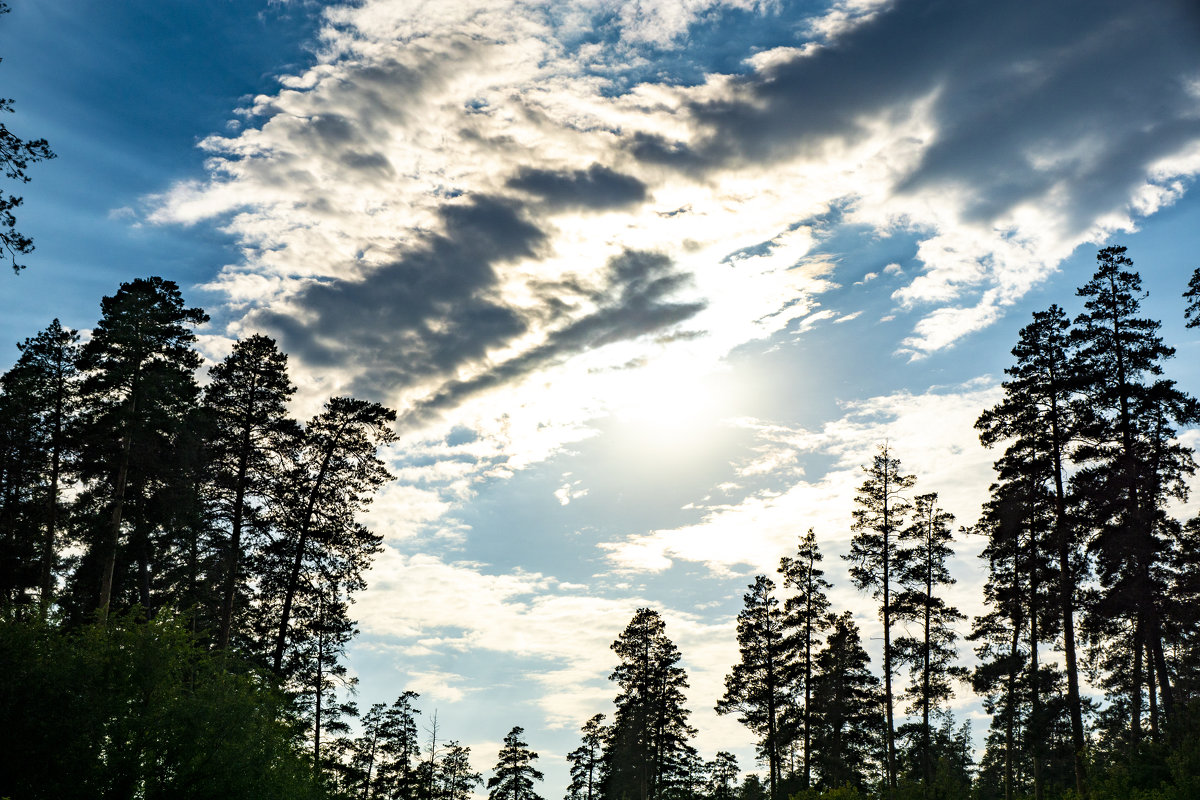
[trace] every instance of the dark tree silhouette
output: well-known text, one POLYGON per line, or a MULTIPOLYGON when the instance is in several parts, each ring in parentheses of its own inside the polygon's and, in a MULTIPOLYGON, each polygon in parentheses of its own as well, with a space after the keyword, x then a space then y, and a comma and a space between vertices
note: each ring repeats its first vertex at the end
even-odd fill
POLYGON ((885 442, 869 467, 863 467, 868 476, 855 497, 856 508, 853 512, 853 535, 850 553, 843 557, 852 563, 850 574, 855 586, 861 591, 871 590, 873 597, 880 600, 880 618, 883 625, 883 666, 885 719, 885 763, 888 786, 894 791, 896 784, 895 726, 894 722, 892 680, 895 668, 892 639, 893 605, 899 587, 897 583, 899 536, 912 505, 905 495, 915 482, 915 476, 902 474, 899 460, 893 457, 885 442))
POLYGON ((708 781, 706 789, 709 800, 732 800, 736 795, 740 770, 736 756, 726 751, 718 751, 713 760, 706 765, 708 781))
POLYGON ((59 529, 63 514, 62 487, 64 476, 74 468, 74 447, 69 431, 78 407, 78 332, 63 328, 56 318, 45 330, 19 344, 20 356, 11 370, 0 377, 0 595, 15 603, 29 590, 38 589, 42 614, 48 610, 54 594, 59 529))
POLYGON ((795 729, 800 731, 802 759, 802 777, 801 788, 806 789, 811 785, 810 755, 811 751, 811 723, 810 714, 813 661, 822 636, 829 626, 829 603, 825 591, 831 587, 818 565, 823 560, 812 528, 800 540, 795 557, 781 558, 779 572, 783 577, 785 587, 796 592, 785 600, 785 627, 790 631, 789 644, 796 656, 794 689, 802 698, 798 709, 792 703, 785 724, 789 731, 789 738, 795 738, 795 729))
POLYGON ((435 777, 435 800, 470 800, 476 787, 483 783, 482 775, 472 769, 470 762, 470 748, 455 740, 450 740, 446 742, 444 754, 438 762, 435 777))
POLYGON ((676 778, 690 748, 689 740, 696 732, 688 723, 689 712, 684 705, 684 691, 688 685, 685 671, 678 664, 681 657, 677 648, 667 636, 664 623, 657 611, 641 607, 612 646, 620 661, 610 677, 622 690, 615 700, 616 710, 605 754, 606 785, 604 795, 609 798, 625 797, 629 800, 656 800, 676 778))
POLYGON ((487 782, 489 800, 543 800, 534 790, 534 782, 544 780, 543 774, 531 765, 538 758, 538 754, 530 750, 527 743, 521 740, 524 728, 515 725, 506 736, 491 778, 487 782))
POLYGON ((570 766, 570 782, 564 800, 599 800, 604 780, 603 765, 603 749, 609 732, 603 723, 604 714, 597 714, 588 720, 581 729, 581 745, 566 755, 570 766))
POLYGON ((769 795, 775 799, 780 779, 781 744, 780 739, 780 718, 791 699, 791 684, 795 671, 796 655, 785 635, 783 612, 774 595, 774 583, 764 575, 758 575, 744 598, 744 610, 738 615, 737 634, 741 658, 725 679, 725 692, 714 708, 718 714, 737 713, 740 721, 759 736, 759 750, 766 757, 769 773, 769 795))
POLYGON ((86 373, 81 385, 83 478, 100 485, 108 519, 88 546, 93 560, 99 565, 100 591, 96 605, 102 617, 107 615, 113 598, 117 559, 125 528, 129 527, 131 559, 137 565, 139 602, 149 607, 152 561, 150 495, 160 486, 188 412, 196 406, 198 390, 194 375, 201 359, 192 347, 195 337, 189 327, 205 323, 209 317, 199 308, 187 308, 176 283, 157 277, 123 283, 116 294, 101 301, 102 317, 82 350, 79 366, 86 373), (131 485, 137 493, 138 517, 127 527, 126 505, 131 485))
POLYGON ((814 680, 813 703, 814 726, 813 761, 818 776, 817 787, 827 789, 850 785, 862 792, 868 787, 871 766, 878 763, 882 727, 880 717, 881 699, 878 680, 869 670, 869 658, 862 646, 859 631, 849 611, 834 619, 825 647, 817 654, 814 680))
POLYGON ((1076 293, 1085 299, 1085 311, 1077 317, 1070 337, 1089 415, 1081 427, 1087 442, 1076 454, 1085 467, 1076 476, 1082 500, 1095 528, 1090 547, 1096 555, 1101 591, 1093 629, 1101 639, 1125 638, 1120 648, 1128 651, 1117 676, 1127 698, 1129 739, 1136 744, 1141 735, 1143 687, 1148 690, 1154 724, 1159 701, 1166 716, 1173 714, 1173 693, 1164 644, 1162 563, 1169 546, 1161 512, 1167 499, 1187 494, 1183 478, 1195 471, 1190 452, 1176 443, 1174 425, 1196 420, 1195 401, 1175 388, 1172 381, 1159 379, 1163 362, 1175 353, 1159 336, 1160 323, 1138 316, 1144 293, 1124 247, 1107 247, 1098 252, 1096 274, 1076 293))
POLYGON ((910 710, 920 715, 917 747, 923 790, 927 797, 933 782, 934 765, 932 716, 953 693, 953 681, 966 678, 966 670, 954 663, 957 655, 955 624, 966 618, 956 608, 947 604, 942 594, 943 588, 955 582, 945 562, 953 555, 951 529, 954 517, 939 507, 936 492, 915 497, 912 523, 899 537, 910 546, 900 551, 899 581, 905 587, 896 598, 895 612, 897 621, 915 623, 920 634, 900 637, 895 642, 897 662, 909 664, 912 681, 904 696, 912 703, 910 710))
POLYGON ((332 579, 343 591, 352 592, 362 588, 362 575, 379 545, 379 538, 357 523, 354 517, 370 503, 374 492, 391 478, 376 451, 396 438, 389 425, 395 420, 395 412, 374 403, 347 398, 334 398, 306 427, 287 489, 283 527, 287 535, 273 553, 273 574, 266 579, 281 602, 271 664, 276 674, 282 674, 293 610, 298 596, 319 592, 332 579))
POLYGON ((1084 576, 1079 564, 1077 527, 1069 516, 1066 471, 1071 454, 1071 442, 1077 435, 1079 409, 1075 394, 1079 382, 1069 352, 1069 323, 1063 310, 1054 304, 1044 312, 1034 312, 1032 322, 1023 328, 1011 353, 1018 361, 1004 371, 1011 378, 1003 384, 1005 396, 1001 403, 983 413, 976 423, 982 443, 989 448, 1006 439, 1012 442, 1005 457, 996 466, 1002 477, 1001 494, 1014 492, 1026 499, 1018 504, 1033 504, 1035 494, 1050 491, 1053 505, 1053 549, 1056 559, 1057 575, 1052 577, 1058 593, 1057 626, 1061 632, 1067 684, 1067 706, 1070 717, 1076 792, 1082 798, 1088 797, 1084 755, 1085 737, 1078 673, 1075 616, 1078 587, 1084 576))
POLYGON ((207 443, 208 479, 214 490, 213 513, 221 519, 227 540, 221 566, 218 647, 229 646, 236 603, 248 593, 242 573, 244 548, 259 549, 265 544, 269 531, 270 511, 280 498, 287 454, 301 433, 298 426, 288 415, 286 405, 295 390, 287 375, 287 357, 279 352, 273 339, 257 334, 235 344, 230 355, 209 371, 211 380, 204 392, 204 405, 211 423, 211 435, 207 443))

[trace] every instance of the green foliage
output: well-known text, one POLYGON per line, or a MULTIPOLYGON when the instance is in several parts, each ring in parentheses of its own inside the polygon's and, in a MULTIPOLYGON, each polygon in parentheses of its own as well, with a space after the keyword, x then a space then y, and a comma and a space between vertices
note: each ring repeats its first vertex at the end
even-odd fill
POLYGON ((106 626, 90 625, 67 634, 41 622, 6 618, 0 625, 0 715, 0 795, 19 800, 114 797, 281 800, 320 797, 309 768, 296 750, 296 732, 288 721, 286 702, 260 674, 198 648, 182 621, 165 614, 144 623, 130 616, 111 616, 106 626))
POLYGON ((842 786, 820 790, 812 788, 806 789, 789 796, 789 800, 865 800, 865 795, 856 787, 849 785, 842 786))

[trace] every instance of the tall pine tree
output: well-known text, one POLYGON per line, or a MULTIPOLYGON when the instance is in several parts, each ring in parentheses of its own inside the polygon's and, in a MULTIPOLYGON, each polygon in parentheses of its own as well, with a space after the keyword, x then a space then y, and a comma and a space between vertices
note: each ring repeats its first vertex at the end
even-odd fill
POLYGON ((829 789, 850 786, 865 794, 871 782, 871 769, 879 760, 884 722, 880 717, 882 701, 878 680, 869 669, 869 657, 862 647, 859 631, 849 611, 834 619, 824 647, 817 655, 813 692, 814 735, 812 756, 819 789, 829 789))
POLYGON ((681 654, 666 633, 665 624, 658 612, 641 607, 611 647, 620 661, 610 677, 619 687, 613 723, 605 752, 605 797, 633 800, 658 800, 681 771, 695 731, 688 723, 689 712, 684 705, 684 691, 688 685, 686 673, 679 665, 681 654))
POLYGON ((534 791, 534 782, 543 780, 545 775, 531 765, 538 757, 537 753, 530 750, 527 743, 521 740, 521 736, 525 729, 521 727, 515 725, 505 737, 504 745, 499 754, 497 763, 493 770, 493 775, 487 782, 489 800, 544 800, 534 791))
MULTIPOLYGON (((150 606, 155 556, 154 530, 161 528, 154 499, 170 474, 177 441, 190 411, 195 407, 199 391, 193 374, 202 361, 193 348, 195 337, 190 328, 209 320, 203 310, 186 307, 178 286, 171 281, 153 277, 122 284, 115 295, 102 299, 102 316, 82 350, 78 366, 86 373, 80 389, 84 412, 82 422, 82 478, 96 485, 105 518, 86 542, 92 572, 80 576, 85 580, 98 579, 99 589, 94 606, 106 618, 124 576, 117 575, 118 560, 136 568, 134 597, 145 606, 150 606)), ((160 543, 166 548, 175 544, 168 540, 160 543)))
POLYGON ((849 554, 843 557, 851 562, 850 577, 860 591, 871 591, 873 597, 880 601, 880 617, 883 627, 883 659, 885 727, 885 766, 887 783, 891 790, 895 789, 897 779, 892 679, 895 671, 892 631, 894 620, 893 606, 898 592, 897 575, 900 565, 898 558, 900 546, 899 537, 911 508, 906 492, 915 484, 915 476, 902 474, 899 460, 891 455, 888 445, 883 444, 869 467, 864 467, 868 479, 860 486, 855 499, 857 507, 853 512, 853 536, 849 554))
POLYGON ((912 524, 901 533, 901 540, 910 546, 899 551, 899 580, 904 589, 897 595, 895 610, 897 620, 914 624, 919 633, 898 638, 895 643, 897 661, 909 665, 912 682, 904 695, 911 703, 911 710, 919 715, 916 750, 924 796, 928 797, 934 778, 933 727, 930 717, 952 696, 953 680, 965 678, 965 669, 954 664, 957 654, 955 624, 966 618, 955 608, 945 602, 944 587, 954 583, 946 563, 953 554, 951 527, 954 517, 939 507, 936 492, 915 497, 912 524))
POLYGON ((1162 509, 1168 498, 1183 496, 1187 489, 1182 479, 1195 470, 1190 453, 1176 444, 1174 426, 1196 419, 1195 402, 1161 379, 1162 362, 1175 353, 1158 335, 1159 322, 1138 316, 1144 293, 1124 247, 1107 247, 1098 252, 1096 274, 1076 293, 1085 299, 1085 311, 1077 317, 1070 339, 1075 349, 1075 363, 1090 414, 1081 426, 1088 444, 1076 452, 1085 466, 1076 476, 1084 507, 1093 523, 1091 547, 1096 557, 1100 589, 1093 629, 1111 644, 1122 668, 1109 671, 1128 703, 1127 729, 1132 743, 1142 737, 1142 692, 1148 692, 1152 709, 1160 705, 1167 718, 1173 713, 1172 677, 1164 645, 1162 565, 1169 546, 1166 526, 1162 525, 1162 509))
POLYGON ((783 576, 784 587, 795 592, 785 600, 785 628, 790 631, 789 644, 796 656, 794 687, 799 705, 791 704, 785 724, 789 740, 797 738, 801 741, 802 766, 801 789, 807 789, 811 784, 811 722, 812 682, 815 656, 823 635, 829 626, 829 602, 825 593, 831 587, 818 565, 823 560, 812 528, 800 539, 795 556, 781 558, 779 573, 783 576))
POLYGON ((739 720, 759 736, 759 749, 767 761, 769 772, 769 796, 775 799, 779 785, 782 748, 780 721, 791 700, 796 655, 785 633, 783 612, 774 595, 774 584, 768 577, 759 574, 744 597, 744 610, 738 615, 737 634, 741 658, 725 680, 725 692, 714 708, 718 714, 738 713, 739 720))

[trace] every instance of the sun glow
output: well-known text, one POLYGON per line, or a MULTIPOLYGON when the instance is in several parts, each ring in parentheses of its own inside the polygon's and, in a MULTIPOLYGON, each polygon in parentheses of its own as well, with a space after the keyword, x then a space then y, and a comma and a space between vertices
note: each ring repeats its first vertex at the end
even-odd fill
POLYGON ((608 398, 614 416, 619 422, 636 428, 656 444, 666 440, 682 439, 699 429, 713 424, 732 413, 734 392, 720 380, 721 376, 715 372, 699 373, 694 363, 685 357, 657 361, 650 365, 630 370, 615 383, 616 392, 608 398))

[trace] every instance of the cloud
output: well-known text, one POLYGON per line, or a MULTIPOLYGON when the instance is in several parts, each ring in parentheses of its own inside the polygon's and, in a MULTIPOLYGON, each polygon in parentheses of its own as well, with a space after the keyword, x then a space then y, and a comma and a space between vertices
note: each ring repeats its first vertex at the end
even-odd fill
POLYGON ((672 261, 662 254, 633 251, 627 251, 608 260, 604 287, 589 298, 596 309, 547 334, 545 341, 468 379, 448 382, 431 397, 420 402, 417 413, 458 404, 463 398, 525 375, 564 357, 670 328, 693 317, 704 308, 704 304, 672 302, 668 298, 690 281, 688 276, 675 270, 672 261))
POLYGON ((523 167, 507 182, 507 186, 538 196, 544 203, 561 208, 584 208, 600 210, 616 208, 644 201, 647 195, 646 185, 635 177, 619 173, 599 164, 593 164, 586 170, 563 171, 523 167))
POLYGON ((747 0, 620 4, 588 0, 569 3, 457 2, 418 6, 397 0, 329 7, 315 65, 247 104, 241 129, 206 139, 207 176, 178 184, 155 200, 154 221, 191 224, 214 219, 239 241, 244 255, 207 286, 228 298, 231 334, 269 329, 295 357, 305 402, 350 391, 398 406, 424 442, 459 423, 492 442, 493 454, 474 463, 477 474, 497 475, 558 451, 611 409, 607 371, 628 363, 647 373, 681 358, 707 369, 746 343, 789 329, 799 336, 861 313, 819 302, 836 284, 845 254, 817 254, 848 231, 916 239, 915 265, 888 264, 861 292, 880 293, 916 321, 897 349, 915 358, 941 350, 994 323, 1083 242, 1099 241, 1179 197, 1200 167, 1196 12, 1181 1, 1028 4, 1020 12, 978 0, 949 4, 844 0, 818 14, 747 0), (687 34, 741 24, 749 31, 743 60, 726 60, 724 72, 681 67, 687 34))
POLYGON ((374 562, 369 578, 370 588, 354 606, 362 631, 376 642, 375 648, 398 649, 405 656, 408 684, 451 702, 487 688, 454 673, 415 666, 414 659, 440 653, 481 652, 519 656, 538 664, 525 677, 542 688, 537 702, 549 727, 575 729, 596 712, 610 712, 615 689, 608 680, 614 661, 609 647, 639 606, 655 607, 663 611, 669 634, 682 650, 692 684, 688 706, 703 720, 705 747, 741 747, 739 727, 719 723, 709 711, 723 691, 723 675, 737 655, 732 620, 710 623, 694 613, 669 609, 645 597, 600 598, 541 574, 519 572, 492 575, 485 565, 469 562, 449 563, 430 556, 404 556, 388 547, 374 562))
POLYGON ((1025 3, 1020 7, 980 2, 863 4, 853 15, 840 3, 813 29, 823 31, 826 43, 756 58, 757 70, 678 92, 675 134, 632 131, 624 139, 629 153, 645 163, 722 179, 762 164, 803 164, 814 174, 830 161, 845 164, 843 195, 851 200, 847 222, 865 222, 883 231, 894 225, 919 232, 923 273, 896 295, 903 304, 936 305, 905 343, 908 349, 924 352, 944 348, 961 336, 986 326, 1054 269, 1077 246, 1135 226, 1136 220, 1178 197, 1178 179, 1198 172, 1191 154, 1200 138, 1193 86, 1200 71, 1200 10, 1182 0, 1162 0, 1135 7, 1119 2, 1025 3), (856 169, 850 157, 863 156, 856 169))

